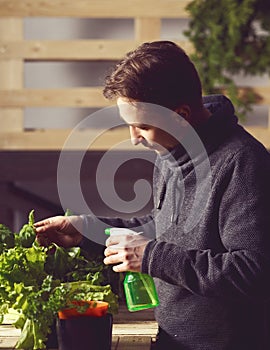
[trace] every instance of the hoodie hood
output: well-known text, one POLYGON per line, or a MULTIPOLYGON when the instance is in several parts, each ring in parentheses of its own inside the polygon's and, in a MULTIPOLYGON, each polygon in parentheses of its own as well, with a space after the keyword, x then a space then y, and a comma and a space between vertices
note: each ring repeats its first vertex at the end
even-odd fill
POLYGON ((195 129, 191 127, 187 134, 180 144, 178 145, 168 154, 160 156, 161 161, 165 160, 172 166, 178 166, 187 162, 192 158, 193 162, 197 157, 201 157, 203 153, 208 154, 214 151, 224 140, 230 133, 232 129, 238 126, 238 120, 234 113, 235 112, 234 107, 230 100, 226 97, 222 95, 211 95, 203 97, 203 106, 210 111, 211 115, 206 122, 195 129))
POLYGON ((211 135, 212 132, 218 132, 218 134, 223 133, 227 130, 229 130, 237 124, 238 120, 234 113, 235 111, 234 107, 230 100, 226 97, 222 95, 212 95, 203 97, 203 103, 204 107, 210 111, 211 115, 209 119, 203 124, 196 129, 197 133, 203 138, 207 135, 211 135))
POLYGON ((218 114, 222 114, 226 116, 230 115, 234 115, 235 110, 233 105, 229 99, 226 96, 222 95, 210 95, 208 96, 204 96, 203 99, 203 104, 205 108, 209 110, 212 114, 212 115, 218 113, 218 114))

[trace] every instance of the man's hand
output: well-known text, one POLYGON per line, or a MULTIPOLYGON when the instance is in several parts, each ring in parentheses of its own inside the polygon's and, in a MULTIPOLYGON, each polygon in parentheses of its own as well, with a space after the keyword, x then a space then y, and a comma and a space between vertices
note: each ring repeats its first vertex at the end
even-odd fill
POLYGON ((145 248, 149 241, 150 240, 141 235, 117 235, 115 236, 111 236, 107 239, 106 244, 107 247, 104 252, 105 256, 104 263, 108 265, 111 264, 119 264, 113 267, 114 272, 135 271, 140 272, 141 268, 142 260, 145 248))
POLYGON ((42 245, 47 246, 53 242, 60 246, 67 248, 71 247, 76 246, 81 242, 83 235, 81 234, 83 227, 83 218, 79 216, 55 216, 38 222, 34 224, 36 230, 37 236, 37 241, 42 245))

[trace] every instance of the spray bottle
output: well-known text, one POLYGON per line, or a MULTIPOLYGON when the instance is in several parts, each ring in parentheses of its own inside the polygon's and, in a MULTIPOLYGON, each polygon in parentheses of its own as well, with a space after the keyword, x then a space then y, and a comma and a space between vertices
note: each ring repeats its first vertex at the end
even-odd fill
MULTIPOLYGON (((130 272, 130 271, 126 273, 124 281, 124 289, 126 300, 128 310, 132 312, 155 307, 159 305, 159 301, 154 282, 153 278, 150 275, 137 272, 130 272)), ((124 228, 107 228, 104 232, 108 235, 134 235, 141 234, 132 230, 124 228)))

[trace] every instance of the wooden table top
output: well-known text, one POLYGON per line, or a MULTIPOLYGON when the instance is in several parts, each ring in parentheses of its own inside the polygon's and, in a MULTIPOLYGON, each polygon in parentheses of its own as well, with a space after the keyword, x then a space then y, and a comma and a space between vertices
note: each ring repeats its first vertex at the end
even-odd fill
MULTIPOLYGON (((157 324, 154 319, 153 310, 147 310, 131 313, 127 311, 125 305, 121 305, 119 309, 119 313, 113 317, 113 327, 112 346, 112 350, 128 350, 132 349, 149 350, 151 347, 151 343, 155 341, 155 337, 157 332, 157 324)), ((6 317, 2 325, 0 325, 0 349, 11 350, 9 349, 14 349, 16 343, 20 335, 20 330, 15 328, 12 324, 12 317, 6 317)))

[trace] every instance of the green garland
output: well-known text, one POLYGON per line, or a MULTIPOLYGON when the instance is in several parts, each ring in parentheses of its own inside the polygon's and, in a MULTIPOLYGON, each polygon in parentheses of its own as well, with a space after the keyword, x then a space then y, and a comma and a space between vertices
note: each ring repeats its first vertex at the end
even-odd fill
POLYGON ((256 95, 251 88, 247 89, 244 93, 240 91, 234 80, 234 75, 239 73, 249 76, 261 75, 270 73, 270 11, 269 0, 222 0, 218 1, 212 0, 192 0, 186 8, 191 17, 189 28, 185 34, 193 44, 195 51, 191 56, 199 72, 202 81, 204 93, 208 94, 215 93, 225 90, 227 95, 230 97, 236 108, 238 114, 240 118, 245 116, 247 112, 251 110, 251 105, 259 100, 260 96, 256 95))

